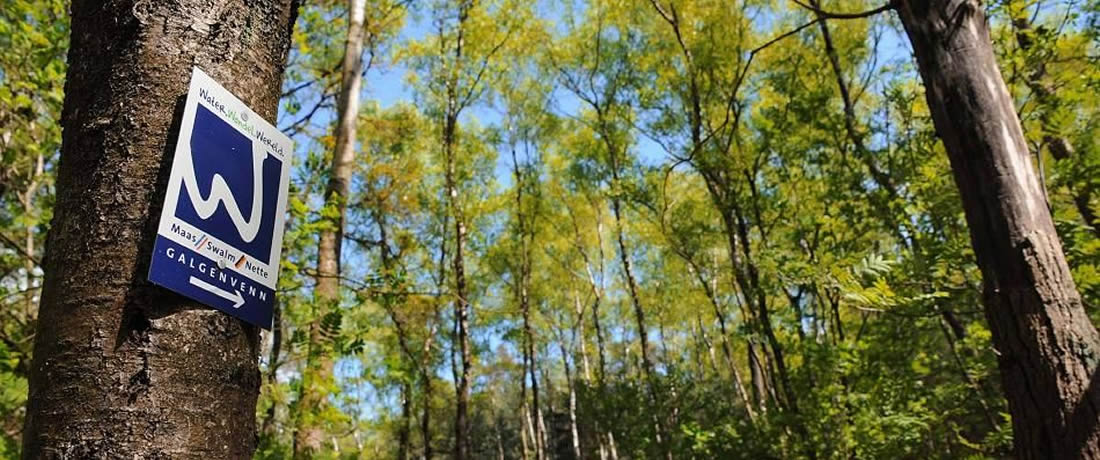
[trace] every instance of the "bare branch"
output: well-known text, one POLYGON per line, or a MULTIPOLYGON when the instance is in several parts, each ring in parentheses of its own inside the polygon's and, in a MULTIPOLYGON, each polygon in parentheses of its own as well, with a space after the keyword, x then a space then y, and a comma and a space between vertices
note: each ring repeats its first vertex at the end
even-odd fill
POLYGON ((895 8, 895 0, 891 0, 879 7, 874 9, 861 12, 851 13, 840 13, 825 11, 806 3, 801 0, 791 0, 796 4, 814 13, 824 19, 857 19, 869 17, 895 8))
POLYGON ((26 251, 27 250, 10 238, 2 233, 0 233, 0 241, 4 242, 8 246, 17 252, 21 255, 35 264, 40 266, 41 264, 40 260, 35 257, 31 254, 26 251))

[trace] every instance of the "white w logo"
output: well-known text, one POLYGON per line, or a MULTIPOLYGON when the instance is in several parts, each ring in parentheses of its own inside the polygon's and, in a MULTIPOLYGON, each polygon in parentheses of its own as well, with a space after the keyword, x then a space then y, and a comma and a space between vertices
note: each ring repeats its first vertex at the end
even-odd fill
POLYGON ((210 194, 208 198, 203 199, 200 193, 194 168, 191 147, 184 148, 176 161, 181 169, 181 179, 196 213, 201 219, 205 220, 212 216, 217 209, 220 202, 224 205, 232 221, 243 241, 250 242, 255 238, 259 230, 261 221, 263 192, 262 181, 262 174, 263 162, 267 154, 265 148, 251 141, 252 146, 253 168, 253 188, 251 214, 248 220, 244 217, 225 179, 219 174, 215 173, 211 182, 210 194))

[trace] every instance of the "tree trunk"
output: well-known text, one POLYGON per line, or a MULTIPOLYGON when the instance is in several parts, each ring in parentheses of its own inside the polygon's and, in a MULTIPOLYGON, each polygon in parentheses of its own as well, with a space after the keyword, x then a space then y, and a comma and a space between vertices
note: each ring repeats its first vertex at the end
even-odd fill
MULTIPOLYGON (((281 314, 282 308, 281 302, 276 299, 273 305, 272 343, 269 356, 267 374, 264 378, 267 384, 272 386, 277 384, 277 374, 280 363, 282 343, 283 327, 281 314)), ((273 400, 271 405, 266 412, 261 423, 261 433, 267 440, 271 440, 276 436, 275 421, 277 413, 277 401, 273 400)))
POLYGON ((274 121, 297 3, 292 0, 243 2, 232 0, 166 2, 109 2, 75 1, 72 5, 72 35, 62 123, 65 128, 57 181, 57 201, 44 264, 45 278, 34 352, 24 436, 24 458, 250 458, 256 446, 256 404, 261 378, 258 368, 259 329, 146 282, 146 275, 170 161, 165 154, 173 147, 192 66, 200 66, 268 120, 274 121))
MULTIPOLYGON (((431 423, 432 403, 434 392, 434 387, 432 381, 433 361, 432 350, 438 327, 442 323, 441 314, 443 299, 436 299, 433 303, 433 320, 429 322, 428 329, 422 348, 419 368, 422 391, 422 401, 421 434, 423 442, 423 459, 430 460, 434 457, 434 449, 432 441, 431 423)), ((448 221, 446 214, 439 229, 440 243, 439 259, 437 264, 438 270, 435 281, 439 289, 444 289, 446 284, 447 243, 446 238, 448 221)))
POLYGON ((365 4, 365 0, 349 0, 349 24, 342 66, 341 87, 338 99, 335 149, 325 193, 325 206, 336 206, 338 217, 320 232, 318 248, 318 264, 313 318, 309 326, 309 350, 302 374, 301 394, 298 402, 293 444, 294 459, 306 459, 321 448, 324 430, 319 419, 327 397, 323 389, 333 377, 333 359, 329 355, 321 327, 322 318, 333 309, 338 307, 340 292, 340 257, 346 217, 346 203, 352 174, 361 81, 365 4))
MULTIPOLYGON (((423 401, 422 414, 420 422, 420 428, 423 445, 423 459, 432 459, 434 455, 432 444, 431 421, 431 403, 433 395, 433 388, 430 375, 427 370, 427 364, 423 362, 421 373, 422 399, 423 401)), ((430 352, 430 346, 425 347, 426 352, 430 352)))
MULTIPOLYGON (((745 407, 746 414, 751 422, 755 421, 755 415, 748 393, 743 385, 741 376, 734 362, 729 341, 729 334, 726 322, 725 314, 720 305, 714 288, 708 281, 693 260, 688 259, 688 263, 692 266, 698 280, 704 289, 704 293, 710 302, 719 325, 721 337, 721 345, 726 365, 729 370, 738 396, 745 407)), ((700 328, 704 327, 700 319, 700 328)), ((713 347, 709 347, 713 353, 713 347)))
MULTIPOLYGON (((395 255, 391 249, 385 203, 379 198, 371 214, 378 228, 377 246, 379 250, 382 272, 387 288, 395 291, 405 288, 394 281, 395 270, 399 261, 395 259, 403 252, 399 249, 395 255)), ((379 302, 392 321, 399 348, 410 369, 414 370, 418 379, 421 374, 420 362, 412 350, 410 339, 410 331, 398 311, 398 306, 405 306, 405 296, 382 296, 379 302)), ((413 411, 413 382, 411 377, 401 376, 401 424, 398 434, 398 460, 407 460, 411 454, 411 438, 413 411)), ((380 195, 378 191, 367 185, 364 192, 377 199, 380 195)), ((426 344, 430 349, 430 340, 426 338, 426 344)))
POLYGON ((1100 348, 1100 336, 1088 319, 1062 251, 1044 195, 1031 164, 1021 126, 993 55, 987 22, 979 6, 964 0, 934 0, 930 1, 898 1, 897 10, 914 49, 938 135, 943 140, 963 202, 974 249, 983 276, 985 309, 999 356, 1002 381, 1012 415, 1016 453, 1020 458, 1100 458, 1100 386, 1092 382, 1100 348))
MULTIPOLYGON (((525 430, 527 429, 522 427, 531 427, 528 411, 527 384, 527 370, 530 365, 526 347, 524 345, 521 355, 522 364, 520 378, 519 382, 520 386, 520 404, 524 419, 524 424, 521 428, 525 430)), ((523 460, 529 460, 529 445, 527 441, 527 431, 521 433, 522 448, 521 455, 523 460)), ((531 439, 536 440, 532 427, 531 432, 531 439)), ((537 444, 537 440, 534 442, 537 444)))
POLYGON ((400 395, 402 408, 401 415, 401 423, 398 434, 398 441, 397 460, 408 460, 409 456, 411 440, 412 399, 412 385, 408 380, 402 382, 400 395))
MULTIPOLYGON (((462 107, 459 102, 457 73, 452 73, 447 83, 447 108, 443 129, 443 150, 445 162, 445 189, 451 214, 454 219, 454 254, 451 261, 454 279, 454 318, 461 367, 455 370, 456 410, 454 427, 455 433, 454 458, 458 460, 466 460, 470 455, 468 408, 469 402, 469 382, 471 363, 471 355, 468 332, 469 322, 469 304, 465 271, 464 255, 467 229, 463 207, 458 197, 457 158, 457 124, 462 107)), ((462 2, 458 14, 457 37, 454 52, 455 65, 463 59, 465 24, 472 6, 470 2, 462 2)))
POLYGON ((642 305, 636 279, 634 275, 629 251, 625 241, 622 205, 619 196, 621 184, 617 145, 612 141, 611 133, 603 117, 603 110, 599 110, 598 115, 602 129, 600 133, 608 150, 612 180, 610 201, 615 223, 615 235, 624 277, 626 281, 637 328, 643 372, 647 383, 648 395, 654 411, 653 415, 657 443, 665 458, 671 458, 671 454, 666 443, 668 440, 660 407, 662 403, 657 392, 653 363, 649 354, 648 333, 645 317, 645 311, 642 305))
POLYGON ((570 427, 570 431, 572 452, 575 459, 579 459, 583 458, 581 451, 580 438, 580 434, 578 426, 577 404, 574 375, 569 360, 570 353, 567 349, 564 342, 564 337, 559 342, 559 347, 562 357, 562 362, 566 380, 568 395, 568 412, 570 427))
POLYGON ((454 289, 454 310, 457 333, 458 348, 461 366, 457 372, 458 377, 456 383, 455 454, 456 460, 469 459, 468 417, 469 381, 471 362, 468 333, 469 321, 469 307, 464 259, 466 232, 464 213, 457 197, 458 192, 455 168, 455 126, 457 122, 457 114, 447 120, 445 148, 447 160, 446 186, 452 213, 455 220, 454 226, 455 250, 452 260, 452 269, 455 282, 454 289))
MULTIPOLYGON (((520 241, 520 258, 516 283, 517 295, 519 301, 523 332, 523 353, 527 371, 531 381, 531 391, 533 411, 537 415, 541 413, 539 382, 534 366, 536 355, 534 343, 535 339, 531 322, 531 311, 529 290, 533 259, 531 252, 535 216, 526 212, 524 205, 524 190, 526 185, 527 177, 519 163, 514 147, 511 152, 515 185, 515 214, 517 222, 516 236, 520 241)), ((546 447, 543 443, 544 435, 542 423, 536 425, 535 450, 535 459, 540 460, 544 458, 546 447)))
MULTIPOLYGON (((616 238, 624 276, 627 282, 629 296, 632 304, 638 335, 643 372, 647 383, 648 395, 654 411, 653 416, 657 443, 662 452, 662 457, 671 458, 671 452, 667 444, 668 436, 665 429, 664 416, 661 409, 662 403, 657 391, 652 359, 649 354, 648 333, 645 317, 645 312, 642 305, 627 246, 623 229, 624 224, 622 219, 621 204, 617 194, 610 199, 616 224, 616 238)), ((617 166, 612 166, 614 179, 617 187, 618 179, 617 166)))

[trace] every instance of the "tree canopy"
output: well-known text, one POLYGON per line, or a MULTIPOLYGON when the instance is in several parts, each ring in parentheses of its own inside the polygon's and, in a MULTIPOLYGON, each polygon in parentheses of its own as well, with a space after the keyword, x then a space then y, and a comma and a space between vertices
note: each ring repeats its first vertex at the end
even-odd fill
MULTIPOLYGON (((337 169, 345 56, 352 2, 305 0, 295 26, 276 125, 296 142, 274 329, 262 336, 258 459, 297 455, 299 430, 316 432, 313 458, 814 458, 1003 458, 1013 453, 1013 425, 983 294, 983 280, 960 190, 904 26, 897 14, 872 1, 762 0, 364 0, 361 61, 350 163, 337 169), (335 272, 321 267, 324 234, 336 235, 335 272), (346 190, 333 195, 333 175, 347 176, 346 190), (335 296, 319 296, 319 285, 335 280, 335 296)), ((966 2, 986 16, 995 58, 1027 141, 1026 167, 1034 171, 1086 313, 1094 326, 1100 318, 1100 97, 1100 2, 1092 0, 966 2)), ((65 0, 10 0, 0 16, 0 458, 19 457, 34 325, 44 276, 41 262, 54 204, 70 21, 65 0)))

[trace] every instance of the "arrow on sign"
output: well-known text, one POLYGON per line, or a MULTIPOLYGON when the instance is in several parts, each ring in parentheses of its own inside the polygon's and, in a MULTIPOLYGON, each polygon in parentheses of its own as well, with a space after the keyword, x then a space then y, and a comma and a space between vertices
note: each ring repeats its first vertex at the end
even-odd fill
POLYGON ((193 285, 232 302, 234 308, 239 308, 244 304, 244 299, 239 291, 234 291, 232 294, 197 278, 191 275, 189 282, 193 285))

